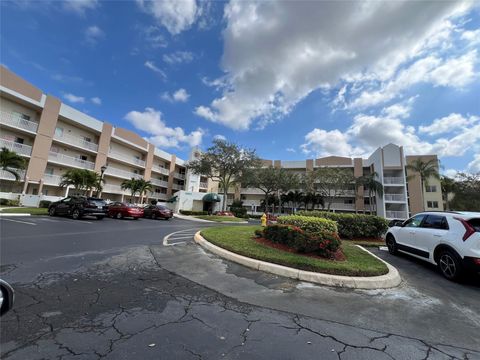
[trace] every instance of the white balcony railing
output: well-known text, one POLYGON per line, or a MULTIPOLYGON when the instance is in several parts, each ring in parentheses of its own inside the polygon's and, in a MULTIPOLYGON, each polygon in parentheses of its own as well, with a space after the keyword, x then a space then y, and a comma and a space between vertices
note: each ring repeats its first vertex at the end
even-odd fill
POLYGON ((386 218, 393 219, 407 219, 408 217, 407 212, 405 211, 386 211, 386 218))
POLYGON ((153 198, 161 200, 167 200, 168 198, 167 194, 165 193, 163 193, 149 192, 148 195, 149 198, 153 198))
POLYGON ((172 189, 177 190, 182 190, 184 189, 184 185, 175 184, 175 182, 172 186, 172 189))
POLYGON ((62 177, 58 175, 49 174, 45 173, 43 177, 44 183, 50 185, 54 185, 58 186, 60 184, 62 177))
POLYGON ((25 130, 32 132, 36 132, 38 128, 38 123, 29 120, 23 119, 20 115, 13 113, 5 111, 1 111, 0 122, 1 124, 5 124, 13 127, 25 130))
POLYGON ((93 151, 98 151, 98 144, 91 142, 85 140, 79 137, 66 134, 59 134, 55 133, 54 135, 54 139, 61 141, 65 143, 69 144, 93 151))
POLYGON ((150 180, 153 185, 159 186, 163 187, 168 188, 168 182, 166 181, 161 180, 152 178, 151 180, 150 180))
MULTIPOLYGON (((355 208, 355 204, 334 203, 333 203, 331 205, 331 210, 354 210, 355 208)), ((326 207, 329 204, 325 204, 326 207)))
POLYGON ((175 178, 181 179, 185 179, 185 174, 181 174, 177 172, 175 172, 174 175, 175 178))
POLYGON ((105 175, 108 175, 115 176, 127 179, 135 178, 136 179, 143 179, 143 175, 127 171, 120 169, 114 168, 110 166, 109 165, 105 171, 105 175))
POLYGON ((86 169, 93 170, 95 166, 96 165, 92 162, 84 160, 70 156, 55 152, 51 151, 50 151, 48 159, 51 161, 63 164, 69 165, 86 169))
POLYGON ((384 194, 384 197, 385 201, 394 201, 401 202, 405 201, 405 196, 402 194, 384 194))
POLYGON ((0 148, 7 148, 7 149, 16 153, 19 155, 30 156, 32 151, 32 147, 27 145, 8 140, 2 139, 0 139, 0 148))
POLYGON ((161 174, 169 176, 167 175, 169 175, 169 171, 168 169, 157 166, 153 165, 155 166, 152 166, 152 170, 156 172, 161 174))
MULTIPOLYGON (((0 178, 4 180, 9 180, 14 181, 16 180, 14 175, 11 173, 5 170, 0 170, 0 178)), ((11 169, 14 171, 20 176, 19 181, 23 181, 23 180, 25 176, 25 171, 23 170, 15 169, 11 169)))
POLYGON ((404 184, 404 179, 401 177, 384 177, 384 184, 404 184))
POLYGON ((207 189, 208 187, 208 183, 204 182, 200 182, 200 188, 203 189, 207 189))
POLYGON ((104 186, 103 184, 102 192, 107 193, 126 194, 131 194, 126 190, 122 189, 120 185, 106 184, 104 186))
POLYGON ((109 151, 109 156, 116 159, 143 167, 145 167, 145 161, 136 158, 136 157, 128 155, 113 151, 109 151))

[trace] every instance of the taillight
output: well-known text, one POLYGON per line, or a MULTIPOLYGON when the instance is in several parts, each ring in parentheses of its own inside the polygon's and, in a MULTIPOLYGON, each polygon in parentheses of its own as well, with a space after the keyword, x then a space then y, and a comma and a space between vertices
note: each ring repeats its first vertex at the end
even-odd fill
POLYGON ((476 232, 475 228, 465 220, 457 217, 454 217, 454 219, 460 221, 464 227, 466 231, 465 232, 462 239, 465 241, 473 234, 476 232))

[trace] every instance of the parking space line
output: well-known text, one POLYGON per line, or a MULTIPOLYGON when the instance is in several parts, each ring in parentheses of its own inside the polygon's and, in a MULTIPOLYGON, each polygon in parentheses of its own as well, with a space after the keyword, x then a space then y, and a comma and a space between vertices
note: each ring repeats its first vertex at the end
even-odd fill
POLYGON ((1 220, 8 221, 12 222, 25 224, 32 225, 36 226, 38 224, 31 222, 24 221, 9 219, 7 219, 3 217, 1 218, 0 218, 1 220))
POLYGON ((195 230, 193 229, 183 229, 185 230, 180 230, 169 234, 164 237, 163 240, 163 245, 166 246, 172 246, 186 243, 186 241, 175 242, 169 243, 169 239, 171 241, 186 239, 193 239, 193 237, 196 231, 195 230), (195 232, 192 233, 192 231, 195 231, 195 232))

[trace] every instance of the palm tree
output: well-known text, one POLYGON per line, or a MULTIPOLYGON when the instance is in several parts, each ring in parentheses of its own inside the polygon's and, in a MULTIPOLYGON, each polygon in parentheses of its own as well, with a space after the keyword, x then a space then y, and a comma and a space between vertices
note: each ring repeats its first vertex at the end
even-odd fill
POLYGON ((1 169, 13 175, 16 181, 20 180, 21 177, 19 171, 25 169, 26 165, 26 160, 16 153, 7 149, 6 147, 3 147, 0 152, 0 165, 1 169))
POLYGON ((305 197, 303 193, 297 190, 293 191, 290 191, 287 195, 290 203, 291 201, 294 210, 295 209, 300 205, 300 204, 305 202, 305 197))
POLYGON ((383 184, 377 180, 378 176, 378 173, 374 172, 367 175, 364 175, 356 179, 356 186, 363 186, 365 190, 369 190, 369 194, 370 214, 372 211, 372 206, 375 202, 375 213, 377 213, 376 202, 376 195, 383 196, 383 184))
POLYGON ((445 210, 450 210, 449 203, 449 194, 454 194, 457 189, 457 185, 454 179, 450 178, 446 176, 442 176, 441 179, 441 185, 442 193, 445 203, 445 210))
POLYGON ((151 182, 143 179, 139 179, 137 180, 138 182, 139 192, 140 198, 143 198, 144 193, 146 196, 146 192, 151 191, 153 187, 151 182))
POLYGON ((121 185, 121 189, 126 190, 130 190, 133 201, 135 200, 135 194, 138 192, 140 192, 140 186, 139 179, 133 178, 132 176, 132 178, 128 180, 124 180, 121 185))
POLYGON ((73 186, 76 190, 81 191, 87 191, 92 189, 96 187, 97 182, 98 174, 93 171, 85 169, 71 169, 62 175, 61 181, 59 185, 61 187, 73 186))
POLYGON ((93 190, 95 190, 96 196, 97 198, 103 189, 103 185, 105 182, 105 180, 101 174, 96 174, 95 183, 93 187, 93 190))
POLYGON ((436 160, 432 159, 425 162, 421 159, 416 159, 411 163, 406 166, 407 170, 411 170, 413 174, 408 176, 407 179, 411 179, 418 175, 421 181, 422 199, 423 208, 424 206, 425 198, 424 196, 425 188, 428 184, 428 180, 431 178, 440 179, 440 176, 438 172, 438 163, 436 160))

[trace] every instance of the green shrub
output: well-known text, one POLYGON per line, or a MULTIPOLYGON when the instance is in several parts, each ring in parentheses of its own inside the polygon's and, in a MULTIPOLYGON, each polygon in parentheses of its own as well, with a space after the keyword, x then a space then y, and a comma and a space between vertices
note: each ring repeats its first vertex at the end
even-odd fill
POLYGON ((7 205, 12 206, 20 206, 20 202, 17 198, 16 200, 9 200, 7 205))
POLYGON ((39 203, 39 208, 48 208, 52 202, 47 200, 41 200, 39 203))
POLYGON ((366 238, 380 238, 388 229, 388 221, 382 217, 371 215, 337 213, 321 211, 299 211, 298 214, 311 217, 333 220, 337 223, 338 229, 338 233, 341 238, 353 239, 366 238))
POLYGON ((278 224, 291 225, 296 226, 312 235, 319 235, 325 233, 338 233, 337 225, 335 221, 314 217, 295 215, 289 215, 287 216, 282 216, 278 217, 277 222, 278 224))
POLYGON ((235 217, 244 218, 247 214, 247 209, 243 207, 243 202, 240 200, 234 200, 231 206, 230 205, 230 210, 234 215, 235 217))
POLYGON ((199 215, 208 215, 208 212, 206 211, 196 211, 180 210, 180 214, 187 215, 187 216, 190 215, 194 216, 199 215))
POLYGON ((9 199, 1 198, 0 199, 0 205, 2 205, 7 206, 9 203, 9 199))

